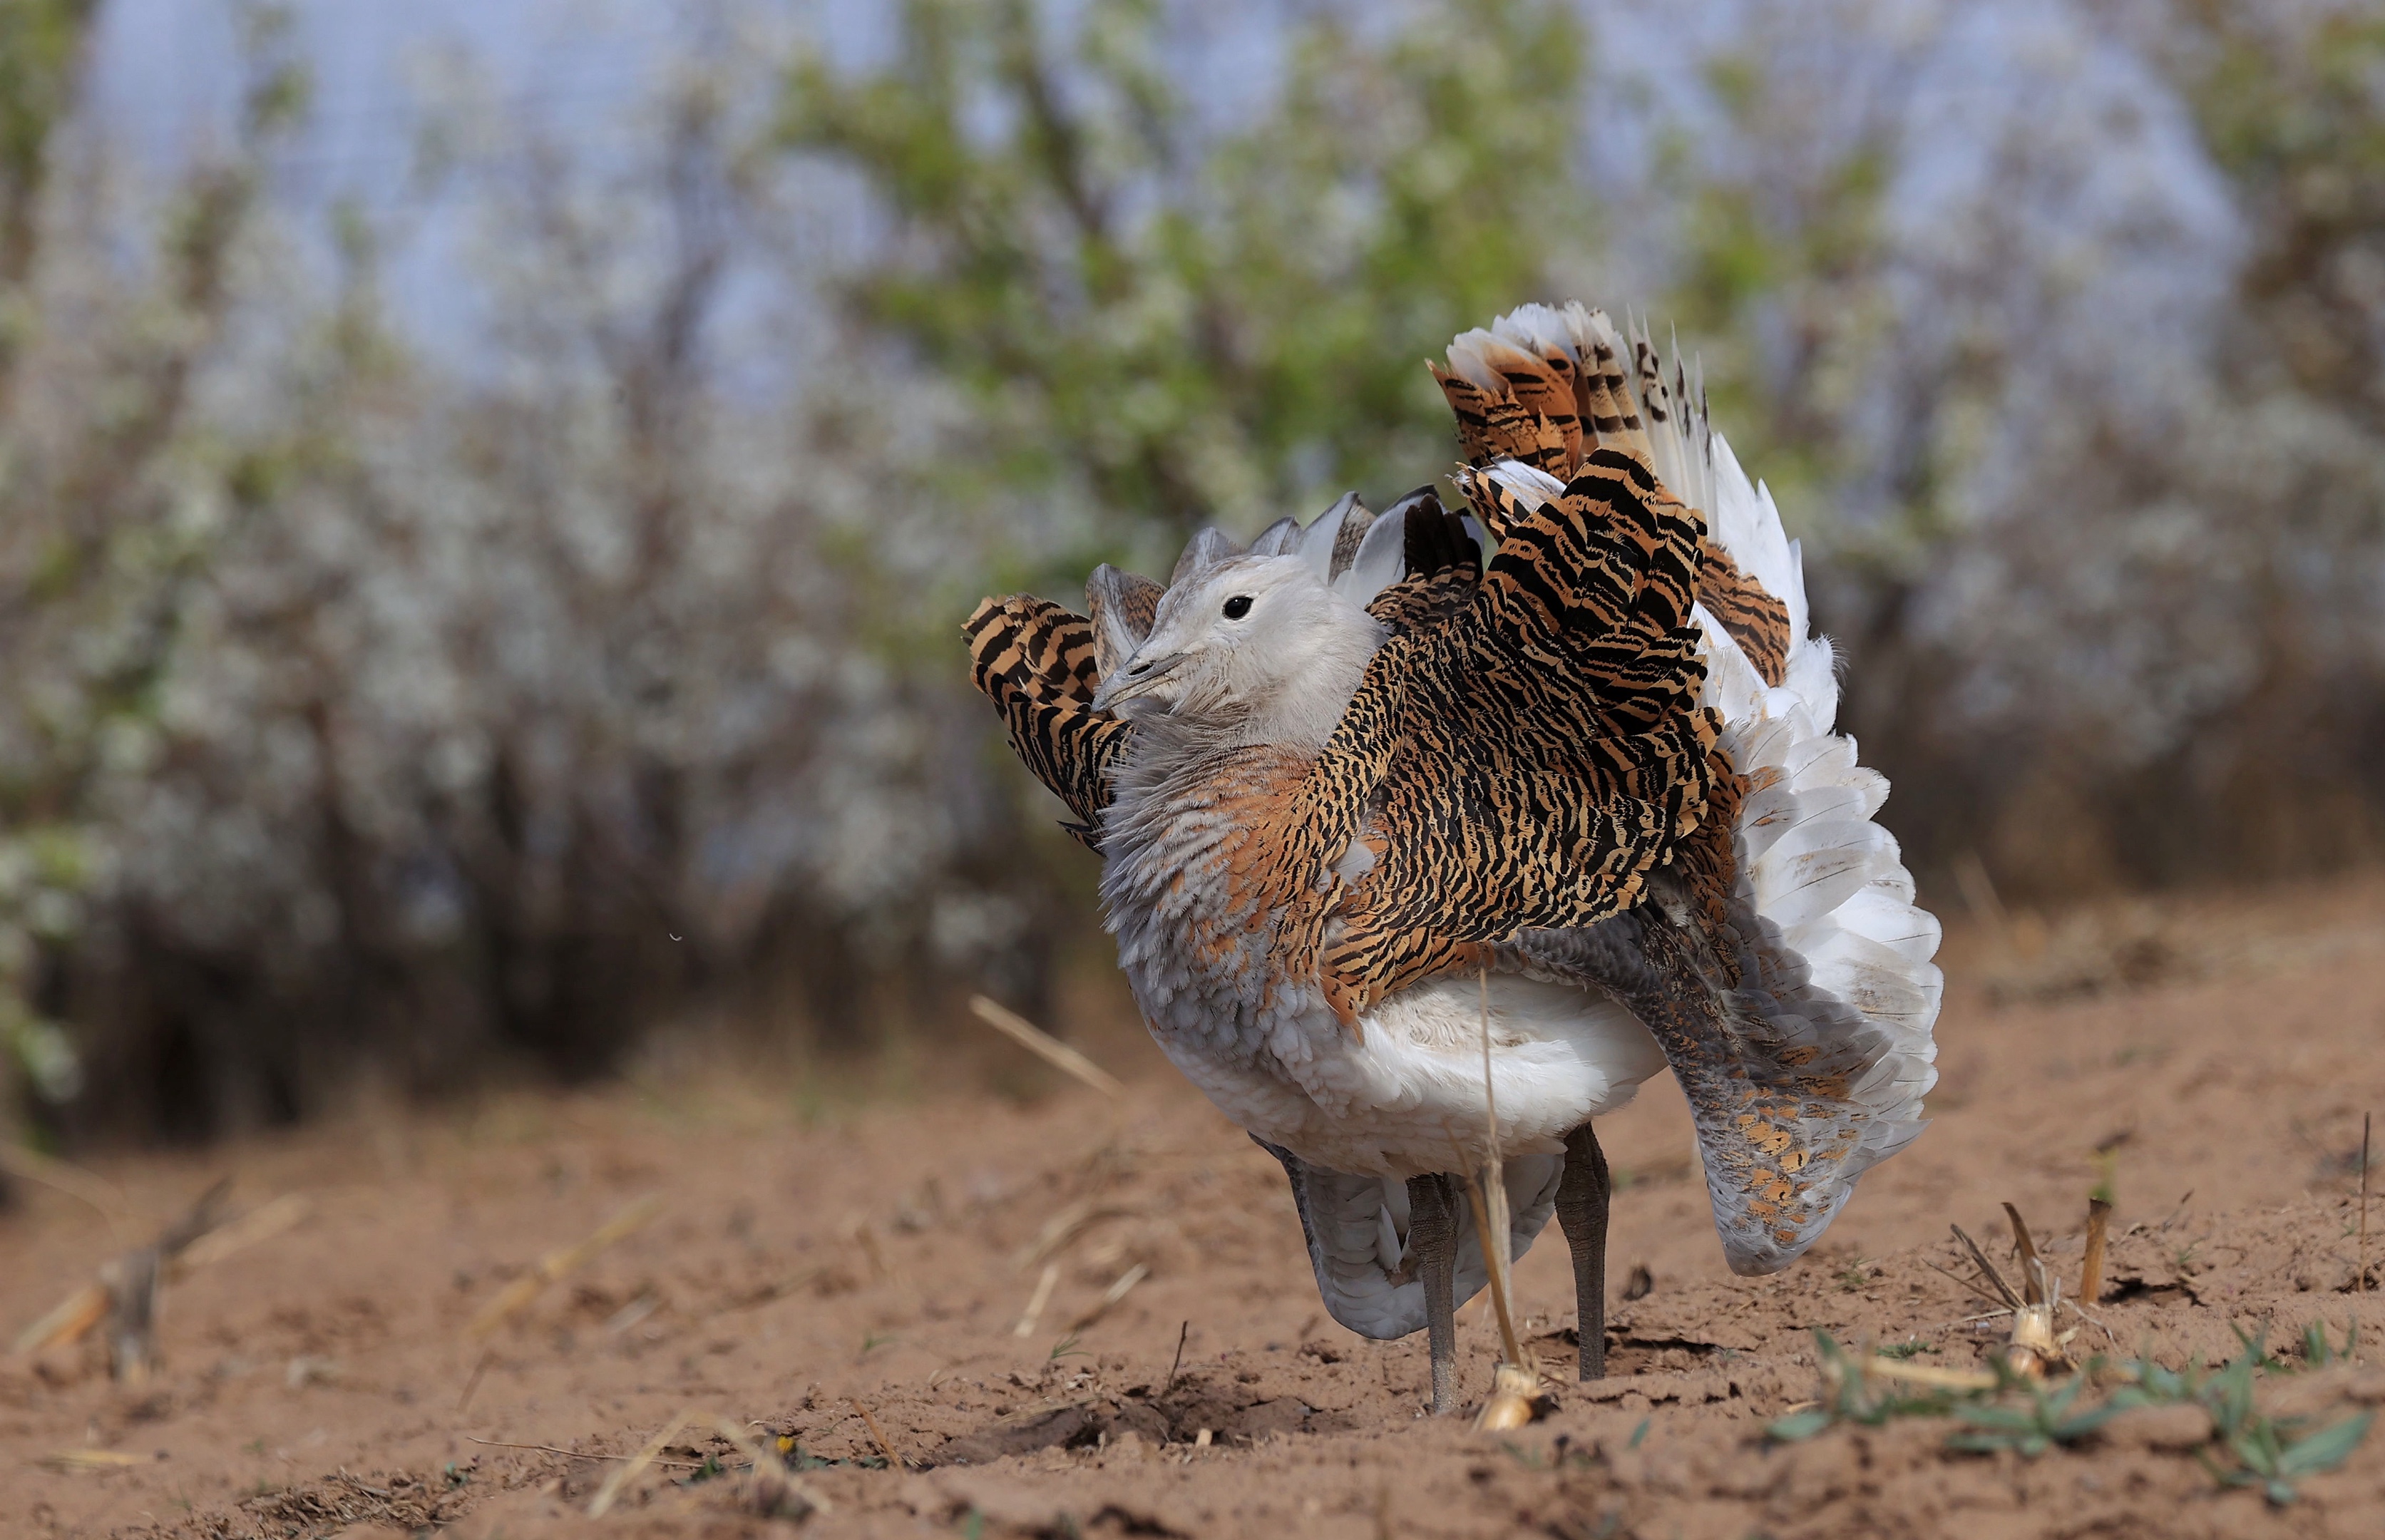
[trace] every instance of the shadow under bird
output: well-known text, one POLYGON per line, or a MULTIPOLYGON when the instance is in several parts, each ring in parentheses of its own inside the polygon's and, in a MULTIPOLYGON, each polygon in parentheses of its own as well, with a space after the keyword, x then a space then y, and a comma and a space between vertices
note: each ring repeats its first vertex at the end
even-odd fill
POLYGON ((1528 306, 1455 340, 1435 373, 1457 419, 1463 512, 1422 488, 1376 516, 1350 495, 1306 526, 1285 518, 1243 548, 1213 529, 1191 542, 1166 586, 1105 565, 1091 577, 1086 616, 1024 595, 982 602, 967 625, 975 683, 995 702, 1026 766, 1072 809, 1071 833, 1104 858, 1102 890, 1124 969, 1151 1032, 1175 1065, 1285 1167, 1326 1307, 1345 1327, 1380 1340, 1430 1331, 1434 1411, 1455 1408, 1454 1307, 1484 1286, 1487 1268, 1455 1173, 1488 1166, 1492 1103, 1517 1257, 1555 1214, 1573 1254, 1582 1379, 1603 1373, 1609 1172, 1592 1124, 1668 1066, 1689 1099, 1724 1256, 1742 1274, 1779 1271, 1818 1238, 1867 1170, 1914 1139, 1933 1072, 1938 933, 1877 814, 1888 785, 1833 729, 1838 695, 1830 643, 1810 633, 1800 561, 1768 495, 1744 476, 1681 365, 1582 306, 1528 306))

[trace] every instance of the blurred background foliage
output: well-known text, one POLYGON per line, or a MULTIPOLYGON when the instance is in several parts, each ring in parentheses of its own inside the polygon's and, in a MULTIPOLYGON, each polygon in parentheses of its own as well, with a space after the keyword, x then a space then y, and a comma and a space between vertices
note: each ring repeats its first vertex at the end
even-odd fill
POLYGON ((7 1138, 206 1137, 340 1108, 363 1087, 436 1095, 505 1074, 604 1074, 661 1030, 710 1022, 814 1054, 857 1053, 981 987, 1066 1027, 1065 982, 1106 970, 1091 876, 967 689, 955 627, 978 594, 1024 586, 1066 598, 1097 559, 1163 573, 1187 532, 1212 520, 1242 533, 1355 488, 1376 505, 1449 469, 1450 432, 1422 364, 1454 333, 1524 299, 1580 297, 1642 311, 1701 358, 1717 418, 1803 538, 1818 615, 1851 659, 1846 722, 1898 786, 1886 816, 1941 908, 1961 869, 2019 898, 2311 872, 2375 858, 2385 813, 2385 13, 2371 4, 2261 0, 1418 0, 1395 6, 1165 0, 907 0, 901 7, 680 6, 588 136, 541 119, 450 56, 428 72, 385 197, 295 195, 324 121, 313 7, 225 3, 240 73, 224 130, 140 175, 92 78, 108 0, 0 0, 0 1113, 7 1138), (424 306, 392 295, 430 207, 474 232, 424 306))

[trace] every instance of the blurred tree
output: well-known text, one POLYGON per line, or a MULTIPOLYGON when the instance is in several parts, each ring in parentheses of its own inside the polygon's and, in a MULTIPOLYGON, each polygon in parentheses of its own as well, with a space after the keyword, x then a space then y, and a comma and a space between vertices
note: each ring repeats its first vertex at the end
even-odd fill
POLYGON ((82 1066, 53 1016, 60 998, 56 964, 114 857, 106 829, 114 778, 155 755, 159 685, 174 657, 189 590, 252 467, 194 422, 196 371, 218 348, 231 303, 231 267, 259 198, 259 157, 303 108, 305 80, 290 52, 287 14, 261 5, 242 11, 249 71, 238 141, 227 157, 200 166, 172 201, 151 248, 131 266, 106 259, 91 166, 64 188, 53 172, 69 153, 59 131, 75 112, 95 6, 87 0, 6 0, 0 4, 0 649, 10 658, 14 686, 0 705, 0 1119, 12 1113, 11 1066, 45 1099, 61 1100, 80 1087, 82 1066))
MULTIPOLYGON (((2325 866, 2371 844, 2384 788, 2358 760, 2378 733, 2374 610, 2378 461, 2290 382, 2316 365, 2279 362, 2297 333, 2374 340, 2378 327, 2341 307, 2370 259, 2345 247, 2316 253, 2313 232, 2355 205, 2366 74, 2351 46, 2375 25, 2352 12, 2192 4, 2011 14, 1950 6, 1885 14, 1856 0, 1821 7, 1752 0, 1706 60, 1699 109, 1664 126, 1655 214, 1678 232, 1668 261, 1686 326, 1705 352, 1718 418, 1804 536, 1817 616, 1854 659, 1842 717, 1899 786, 1889 814, 1924 880, 1971 850, 2020 893, 2325 866)), ((2373 382, 2374 369, 2329 354, 2341 379, 2373 382)))
POLYGON ((2239 282, 2247 307, 2239 345, 2255 348, 2294 388, 2355 414, 2368 432, 2385 433, 2385 18, 2373 4, 2280 8, 2246 0, 2180 0, 2165 25, 2147 28, 2147 40, 2183 86, 2210 154, 2235 185, 2253 243, 2239 282))
POLYGON ((479 226, 468 364, 417 350, 379 294, 383 229, 345 209, 330 256, 272 218, 267 171, 306 94, 286 21, 252 10, 243 130, 175 187, 169 218, 130 240, 78 89, 90 0, 0 0, 0 1066, 69 1101, 55 1128, 198 1135, 328 1108, 358 1073, 433 1092, 520 1065, 572 1076, 608 1069, 656 1021, 720 1012, 865 1045, 984 986, 1044 1017, 1071 949, 1096 947, 1089 877, 960 682, 951 622, 987 586, 1068 587, 1100 557, 1161 569, 1188 527, 1314 510, 1348 485, 1392 495, 1448 468, 1446 415, 1421 365, 1455 332, 1525 298, 1668 296, 1727 431, 1804 536, 1818 616, 1855 656, 1845 718, 1900 784, 1889 814, 1923 872, 1970 848, 2020 887, 2294 869, 2356 852, 2385 802, 2385 612, 2376 19, 2350 3, 2146 0, 1980 8, 1943 0, 1717 0, 1679 7, 1501 0, 1195 7, 1187 0, 911 0, 880 65, 855 70, 739 32, 734 0, 691 9, 657 91, 608 119, 626 133, 592 148, 516 107, 440 121, 442 208, 479 226))
MULTIPOLYGON (((784 143, 855 169, 892 223, 884 242, 841 289, 862 323, 965 385, 1006 430, 992 469, 1012 486, 1080 482, 1109 521, 1093 539, 1111 557, 1140 533, 1139 555, 1214 519, 1250 528, 1364 481, 1378 496, 1442 471, 1452 455, 1444 409, 1422 366, 1454 333, 1542 292, 1553 257, 1585 243, 1590 223, 1575 170, 1586 43, 1574 11, 1552 0, 1442 0, 1391 25, 1324 10, 1283 34, 1283 81, 1251 122, 1212 128, 1170 61, 1170 13, 1155 0, 1094 0, 1061 19, 1034 0, 908 0, 893 65, 851 76, 813 56, 792 70, 783 121, 784 143)), ((1093 552, 1057 552, 1048 576, 1080 575, 1093 552)))
POLYGON ((2235 542, 2207 586, 2236 585, 2248 595, 2238 614, 2252 652, 2228 720, 2201 723, 2191 761, 2163 766, 2205 787, 2215 813, 2191 840, 2205 869, 2273 872, 2334 866, 2385 851, 2385 13, 2369 0, 2279 6, 2251 0, 2166 0, 2128 13, 2127 36, 2166 71, 2185 100, 2206 153, 2228 179, 2245 237, 2218 367, 2223 432, 2204 444, 2200 468, 2229 495, 2226 521, 2258 537, 2235 542))

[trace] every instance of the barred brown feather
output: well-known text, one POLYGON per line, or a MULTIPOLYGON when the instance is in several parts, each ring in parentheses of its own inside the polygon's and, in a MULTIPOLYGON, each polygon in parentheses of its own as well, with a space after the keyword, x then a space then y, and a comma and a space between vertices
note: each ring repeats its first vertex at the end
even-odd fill
POLYGON ((1285 968, 1321 975, 1345 1019, 1460 958, 1459 945, 1502 939, 1527 926, 1589 926, 1640 901, 1646 877, 1703 819, 1707 764, 1717 724, 1696 702, 1704 678, 1691 612, 1703 521, 1627 456, 1597 451, 1562 496, 1514 519, 1470 603, 1439 626, 1393 637, 1375 657, 1333 740, 1300 788, 1272 897, 1289 913, 1314 911, 1278 939, 1285 968), (1365 833, 1377 860, 1330 908, 1344 928, 1329 948, 1320 941, 1326 907, 1304 900, 1307 876, 1337 858, 1372 804, 1365 833))
POLYGON ((1097 850, 1100 818, 1111 800, 1111 771, 1128 739, 1126 724, 1090 707, 1098 680, 1093 628, 1088 620, 1054 604, 1026 595, 982 600, 963 628, 972 658, 972 682, 1002 711, 1013 749, 1037 779, 1069 807, 1079 821, 1061 825, 1080 843, 1097 850))

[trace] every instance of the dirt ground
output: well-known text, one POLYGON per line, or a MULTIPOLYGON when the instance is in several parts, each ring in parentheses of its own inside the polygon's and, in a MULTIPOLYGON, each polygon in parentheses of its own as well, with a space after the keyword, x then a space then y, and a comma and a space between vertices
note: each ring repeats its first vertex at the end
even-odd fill
MULTIPOLYGON (((706 1420, 722 1419, 801 1460, 809 1534, 1795 1536, 2376 1535, 2385 1532, 2385 1429, 2283 1505, 2220 1478, 2242 1467, 2191 1408, 2139 1409, 2036 1456, 1950 1450, 1951 1418, 1914 1414, 1781 1443, 1767 1425, 1823 1393, 1815 1333, 1967 1368, 2005 1331, 1961 1284, 1952 1221, 2008 1263, 2007 1199, 2033 1222, 2057 1272, 2076 1282, 2086 1196, 2107 1172, 2117 1198, 2110 1285, 2072 1350, 2178 1365, 2226 1358, 2264 1321, 2279 1359, 2254 1385, 2258 1410, 2307 1433, 2385 1404, 2385 1360, 2304 1364, 2305 1327, 2385 1334, 2385 1312, 2354 1289, 2362 1112, 2385 1109, 2385 881, 2371 879, 2235 899, 2116 907, 1955 936, 1930 1131, 1865 1183, 1820 1246, 1781 1277, 1739 1280, 1722 1267, 1679 1093, 1661 1080, 1601 1130, 1616 1171, 1608 1381, 1573 1384, 1569 1274, 1555 1228, 1517 1268, 1528 1332, 1559 1385, 1546 1419, 1504 1435, 1422 1417, 1424 1344, 1361 1341, 1323 1315, 1280 1172, 1124 1025, 1084 1040, 1130 1087, 1118 1103, 1053 1076, 1026 1097, 945 1093, 828 1107, 764 1073, 692 1072, 575 1098, 515 1096, 430 1119, 383 1115, 196 1155, 98 1159, 147 1233, 227 1173, 243 1210, 297 1195, 305 1219, 167 1287, 149 1383, 112 1383, 98 1340, 0 1362, 0 1535, 794 1535, 798 1524, 706 1420), (476 1339, 469 1323, 547 1256, 651 1196, 654 1217, 476 1339), (600 1484, 682 1410, 697 1420, 591 1519, 600 1484)), ((107 1219, 65 1194, 34 1188, 0 1223, 0 1332, 13 1337, 124 1246, 107 1219)), ((1486 1391, 1497 1333, 1479 1305, 1461 1314, 1465 1384, 1486 1391)), ((2384 1193, 2367 1242, 2372 1288, 2385 1269, 2384 1193)))

